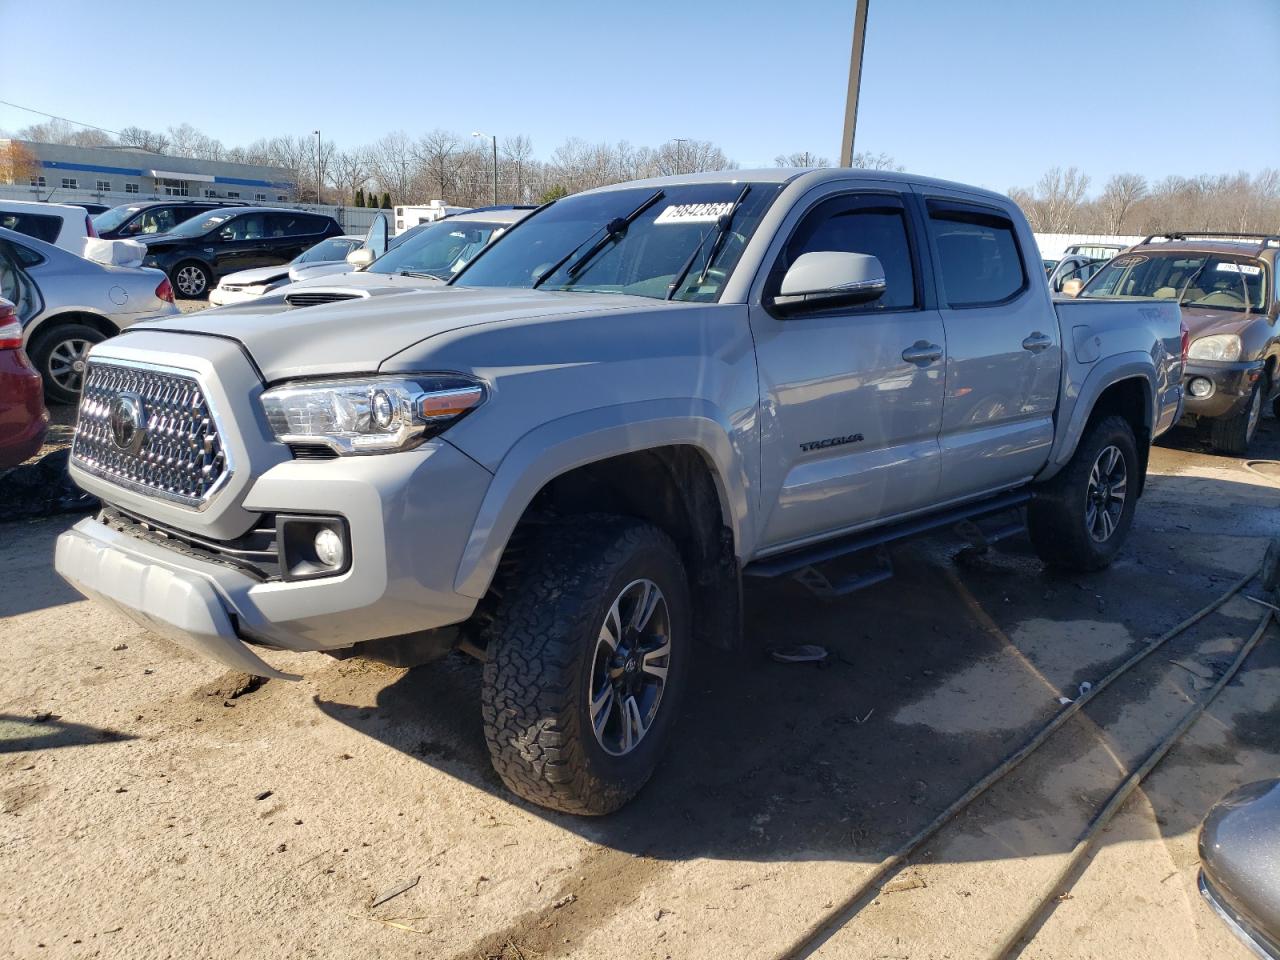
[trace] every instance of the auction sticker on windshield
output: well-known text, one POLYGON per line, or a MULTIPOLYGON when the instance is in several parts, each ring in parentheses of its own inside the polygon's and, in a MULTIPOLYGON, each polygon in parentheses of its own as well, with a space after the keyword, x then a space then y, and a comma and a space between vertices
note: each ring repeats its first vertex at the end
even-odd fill
POLYGON ((713 223, 731 211, 734 205, 732 201, 725 202, 681 204, 668 205, 653 221, 655 225, 678 223, 713 223))
POLYGON ((1261 273, 1261 269, 1259 266, 1244 264, 1233 262, 1221 262, 1216 265, 1216 271, 1239 273, 1247 275, 1257 275, 1261 273))

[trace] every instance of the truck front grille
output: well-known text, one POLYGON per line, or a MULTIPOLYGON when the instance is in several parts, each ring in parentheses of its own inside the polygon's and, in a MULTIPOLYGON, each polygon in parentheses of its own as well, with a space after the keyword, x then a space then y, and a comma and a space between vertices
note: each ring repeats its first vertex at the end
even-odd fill
POLYGON ((122 487, 201 509, 229 475, 230 468, 217 424, 200 384, 193 375, 148 366, 101 360, 88 363, 71 458, 77 467, 122 487))

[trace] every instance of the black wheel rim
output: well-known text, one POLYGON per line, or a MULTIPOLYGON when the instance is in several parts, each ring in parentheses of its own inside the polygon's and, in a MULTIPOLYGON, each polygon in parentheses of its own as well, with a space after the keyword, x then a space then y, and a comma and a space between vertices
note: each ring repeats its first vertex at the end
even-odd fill
POLYGON ((589 690, 588 719, 597 742, 611 756, 624 756, 635 750, 653 726, 666 685, 671 653, 670 615, 665 596, 655 582, 639 578, 623 588, 610 606, 599 631, 594 653, 589 690))
POLYGON ((1100 452, 1091 469, 1086 497, 1085 523, 1091 537, 1095 542, 1104 543, 1109 540, 1117 528, 1124 510, 1127 494, 1127 467, 1124 456, 1116 445, 1108 445, 1100 452))

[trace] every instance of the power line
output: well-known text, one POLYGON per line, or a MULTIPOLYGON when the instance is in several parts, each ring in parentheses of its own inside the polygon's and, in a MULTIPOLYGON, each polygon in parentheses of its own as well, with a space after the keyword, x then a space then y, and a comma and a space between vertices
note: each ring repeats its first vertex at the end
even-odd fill
POLYGON ((5 100, 0 100, 0 104, 48 118, 107 133, 118 137, 123 135, 119 132, 95 125, 52 114, 5 100))

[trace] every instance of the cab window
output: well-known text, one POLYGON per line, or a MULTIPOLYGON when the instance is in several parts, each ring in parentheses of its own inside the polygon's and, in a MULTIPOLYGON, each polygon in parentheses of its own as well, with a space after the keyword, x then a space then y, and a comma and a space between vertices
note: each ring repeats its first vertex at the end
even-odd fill
POLYGON ((1013 223, 997 209, 966 203, 930 200, 927 205, 931 229, 935 238, 943 297, 949 306, 958 308, 998 304, 1008 300, 1027 287, 1027 279, 1013 223))

